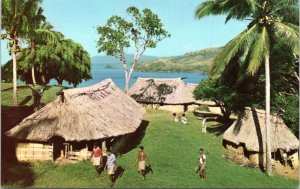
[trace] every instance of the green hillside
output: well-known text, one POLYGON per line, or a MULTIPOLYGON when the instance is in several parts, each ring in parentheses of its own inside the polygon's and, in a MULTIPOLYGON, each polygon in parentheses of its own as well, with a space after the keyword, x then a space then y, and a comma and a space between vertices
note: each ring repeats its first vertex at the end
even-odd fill
POLYGON ((213 58, 216 56, 220 49, 221 48, 208 48, 201 50, 187 53, 181 56, 170 57, 162 58, 155 60, 145 61, 140 64, 137 65, 136 68, 137 71, 152 72, 196 72, 207 73, 209 68, 209 66, 212 62, 213 58))

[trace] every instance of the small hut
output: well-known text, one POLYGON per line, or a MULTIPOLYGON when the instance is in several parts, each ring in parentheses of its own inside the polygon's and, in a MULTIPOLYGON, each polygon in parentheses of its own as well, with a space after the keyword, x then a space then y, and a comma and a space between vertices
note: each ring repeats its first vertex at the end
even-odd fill
MULTIPOLYGON (((253 165, 258 166, 262 168, 265 167, 265 154, 266 150, 265 117, 265 111, 247 107, 245 110, 243 117, 234 122, 232 126, 227 129, 223 136, 223 143, 224 147, 228 149, 230 153, 241 155, 243 155, 248 158, 253 165)), ((272 142, 272 155, 273 163, 275 162, 284 164, 289 163, 292 167, 297 168, 299 163, 298 151, 299 145, 299 141, 289 129, 280 117, 275 115, 271 115, 271 134, 270 138, 272 142), (287 155, 284 158, 284 152, 287 155)))
MULTIPOLYGON (((191 108, 195 110, 196 109, 200 106, 207 106, 208 110, 213 114, 220 115, 222 115, 222 113, 221 109, 217 104, 216 102, 212 101, 196 100, 195 98, 195 101, 192 107, 191 105, 191 108)), ((192 94, 193 94, 195 89, 198 85, 199 84, 193 83, 187 83, 187 85, 186 85, 192 94)))
POLYGON ((71 156, 80 156, 76 159, 86 159, 90 154, 88 148, 91 149, 94 142, 110 141, 119 136, 123 136, 127 134, 135 132, 140 125, 146 110, 115 85, 111 79, 106 79, 99 83, 88 87, 78 88, 63 90, 56 99, 26 118, 20 123, 5 134, 18 140, 19 144, 17 146, 16 153, 18 160, 34 160, 32 159, 46 160, 55 159, 58 150, 58 155, 75 159, 77 158, 71 156))
POLYGON ((189 110, 188 106, 193 104, 195 100, 192 93, 182 80, 181 78, 138 78, 134 85, 130 88, 129 92, 130 96, 138 102, 142 104, 146 107, 149 107, 157 109, 162 109, 174 112, 184 112, 189 110))

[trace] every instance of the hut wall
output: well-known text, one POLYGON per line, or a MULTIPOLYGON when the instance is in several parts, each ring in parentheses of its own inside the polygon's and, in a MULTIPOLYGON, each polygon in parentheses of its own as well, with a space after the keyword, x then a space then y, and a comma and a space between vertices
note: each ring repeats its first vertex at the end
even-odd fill
POLYGON ((260 155, 259 153, 253 153, 249 155, 249 159, 252 164, 258 167, 259 163, 259 159, 260 155))
POLYGON ((295 169, 298 169, 299 167, 299 158, 298 151, 295 152, 295 153, 289 156, 291 160, 292 164, 295 169))
POLYGON ((231 152, 241 155, 244 155, 244 147, 242 146, 238 146, 236 147, 228 143, 227 143, 225 147, 227 148, 225 149, 227 149, 231 152))
POLYGON ((53 159, 53 146, 51 145, 36 143, 18 143, 16 147, 16 156, 18 161, 37 161, 35 160, 45 161, 49 160, 52 161, 53 159))
POLYGON ((217 114, 221 114, 220 115, 222 114, 221 109, 220 107, 214 107, 210 106, 208 107, 210 112, 217 114))

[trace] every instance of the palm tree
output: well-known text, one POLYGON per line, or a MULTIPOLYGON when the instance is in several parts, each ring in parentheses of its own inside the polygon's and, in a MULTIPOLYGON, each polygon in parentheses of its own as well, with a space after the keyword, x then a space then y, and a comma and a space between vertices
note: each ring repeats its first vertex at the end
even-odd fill
POLYGON ((1 35, 1 39, 8 39, 10 40, 9 44, 11 48, 9 50, 11 56, 13 61, 13 105, 18 105, 17 92, 17 64, 16 59, 17 53, 21 52, 19 41, 24 35, 25 33, 29 31, 29 25, 30 21, 26 14, 26 12, 30 10, 32 6, 39 3, 41 1, 19 0, 2 0, 2 18, 1 16, 2 22, 2 27, 5 32, 6 33, 1 35))
POLYGON ((288 22, 288 18, 291 15, 298 15, 298 1, 294 0, 275 0, 271 1, 265 0, 207 0, 199 5, 196 9, 195 14, 196 18, 200 19, 209 15, 227 15, 226 22, 232 19, 245 20, 250 20, 248 27, 240 34, 225 45, 219 55, 215 59, 212 67, 212 71, 216 70, 227 65, 233 58, 238 58, 248 65, 246 75, 255 75, 261 66, 262 62, 264 62, 265 68, 265 89, 266 101, 265 105, 266 113, 266 171, 269 176, 272 176, 271 153, 270 126, 270 76, 269 61, 272 49, 275 44, 279 45, 283 43, 289 43, 291 50, 294 54, 298 54, 298 40, 299 36, 298 32, 299 28, 298 26, 288 22))
MULTIPOLYGON (((39 5, 38 3, 41 3, 41 0, 29 0, 27 5, 28 7, 28 11, 26 11, 26 17, 30 20, 28 28, 29 28, 28 32, 26 33, 26 37, 28 40, 29 47, 31 55, 32 53, 33 55, 36 47, 36 43, 39 38, 39 37, 37 34, 37 29, 41 29, 40 28, 42 24, 46 19, 46 18, 43 14, 43 10, 39 5)), ((36 83, 34 67, 34 63, 31 63, 32 82, 34 86, 36 83)))

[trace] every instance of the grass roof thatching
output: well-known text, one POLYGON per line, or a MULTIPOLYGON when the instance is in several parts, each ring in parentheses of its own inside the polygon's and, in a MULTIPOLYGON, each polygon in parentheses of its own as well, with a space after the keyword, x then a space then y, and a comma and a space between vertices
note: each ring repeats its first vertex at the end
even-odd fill
POLYGON ((145 109, 126 94, 113 83, 111 79, 106 79, 99 83, 92 86, 87 87, 64 90, 64 100, 59 96, 52 102, 23 120, 23 121, 6 133, 7 135, 21 140, 40 141, 46 141, 55 136, 59 136, 63 138, 67 141, 95 140, 122 135, 136 131, 140 124, 145 113, 145 109))
POLYGON ((191 104, 195 101, 192 93, 190 89, 184 83, 181 78, 168 78, 170 79, 162 78, 138 78, 134 85, 133 85, 129 91, 130 96, 138 102, 142 103, 165 104, 173 105, 178 104, 191 104))
MULTIPOLYGON (((250 151, 261 152, 265 152, 266 141, 265 122, 265 110, 259 110, 252 108, 245 108, 245 112, 244 116, 240 119, 234 122, 232 126, 227 129, 223 136, 223 139, 231 142, 237 145, 244 143, 247 150, 250 151)), ((280 117, 275 115, 271 115, 271 130, 272 152, 274 152, 278 149, 283 149, 287 151, 293 150, 297 150, 299 146, 299 141, 289 129, 280 117)))

